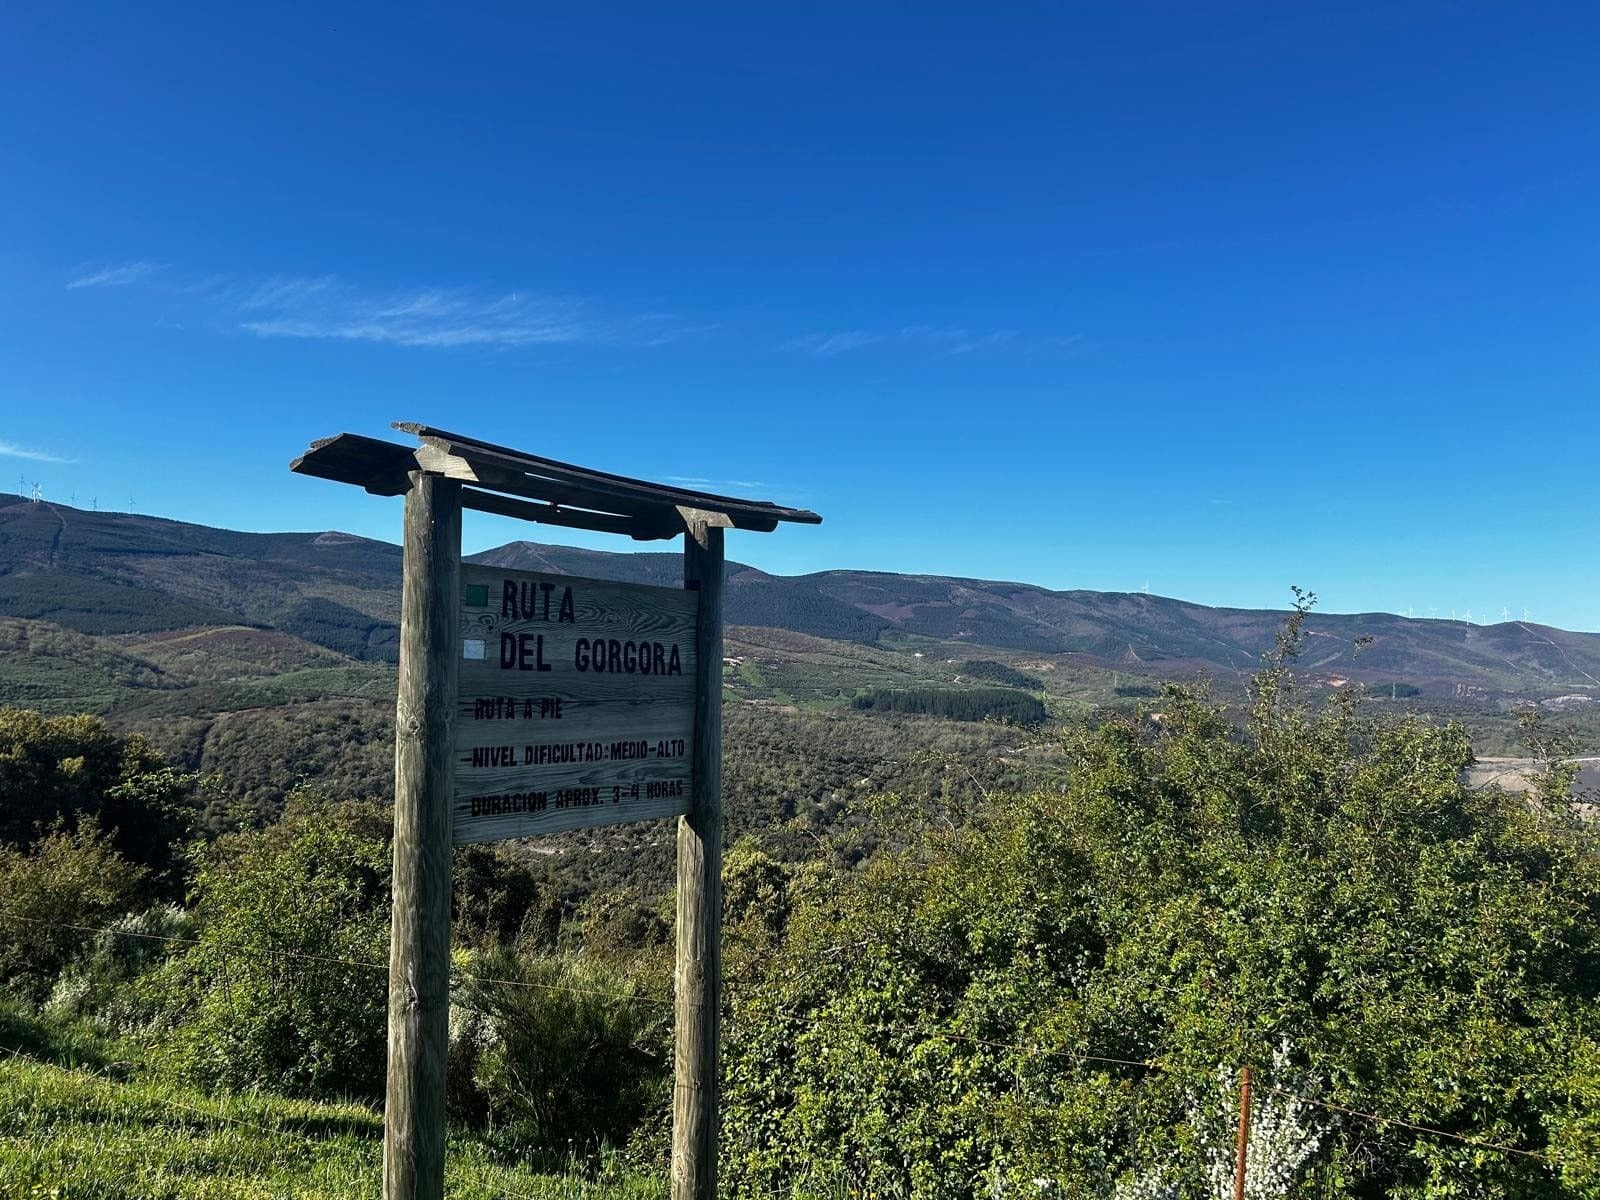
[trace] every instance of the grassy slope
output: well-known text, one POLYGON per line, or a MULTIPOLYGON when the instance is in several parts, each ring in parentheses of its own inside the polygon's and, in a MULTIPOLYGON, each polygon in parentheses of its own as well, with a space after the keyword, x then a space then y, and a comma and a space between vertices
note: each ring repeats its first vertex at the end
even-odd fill
MULTIPOLYGON (((267 1096, 211 1096, 151 1080, 118 1081, 101 1074, 32 1061, 11 1055, 0 1062, 0 1196, 159 1200, 284 1197, 370 1198, 380 1191, 382 1126, 380 1115, 363 1106, 308 1103, 267 1096)), ((596 1185, 575 1177, 535 1175, 493 1162, 481 1144, 459 1135, 452 1138, 447 1165, 446 1194, 467 1200, 513 1197, 653 1198, 667 1194, 664 1181, 638 1177, 620 1184, 596 1185)))

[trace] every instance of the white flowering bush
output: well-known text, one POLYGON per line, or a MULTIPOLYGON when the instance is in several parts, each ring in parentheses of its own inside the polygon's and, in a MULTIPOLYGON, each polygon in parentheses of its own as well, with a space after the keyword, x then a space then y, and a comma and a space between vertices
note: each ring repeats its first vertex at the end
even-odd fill
MULTIPOLYGON (((1279 1200, 1287 1196, 1321 1146, 1328 1129, 1313 1106, 1286 1092, 1305 1093, 1315 1082, 1293 1067, 1291 1046, 1286 1038, 1274 1052, 1270 1069, 1259 1073, 1253 1092, 1247 1152, 1244 1194, 1248 1200, 1279 1200)), ((1204 1144, 1204 1196, 1209 1200, 1234 1200, 1236 1193, 1236 1165, 1239 1074, 1224 1064, 1215 1071, 1215 1089, 1210 1095, 1191 1098, 1187 1120, 1204 1144)), ((1178 1200, 1191 1195, 1194 1170, 1172 1161, 1140 1171, 1115 1187, 1113 1200, 1178 1200)))
MULTIPOLYGON (((1316 1117, 1316 1109, 1299 1098, 1259 1087, 1253 1094, 1246 1160, 1245 1191, 1246 1200, 1275 1200, 1286 1195, 1321 1146, 1327 1128, 1316 1117)), ((1232 1200, 1236 1193, 1236 1123, 1234 1140, 1208 1146, 1206 1168, 1208 1195, 1216 1200, 1232 1200)), ((1306 1076, 1292 1069, 1289 1043, 1285 1039, 1274 1053, 1270 1071, 1265 1073, 1265 1082, 1291 1093, 1309 1090, 1306 1076)), ((1223 1066, 1217 1074, 1223 1124, 1237 1120, 1238 1076, 1223 1066)))
POLYGON ((130 1034, 142 1031, 152 1016, 150 1006, 131 983, 178 950, 193 933, 193 920, 176 904, 160 904, 140 912, 125 914, 112 920, 59 975, 46 1001, 45 1011, 56 1017, 90 1016, 117 1033, 130 1034))

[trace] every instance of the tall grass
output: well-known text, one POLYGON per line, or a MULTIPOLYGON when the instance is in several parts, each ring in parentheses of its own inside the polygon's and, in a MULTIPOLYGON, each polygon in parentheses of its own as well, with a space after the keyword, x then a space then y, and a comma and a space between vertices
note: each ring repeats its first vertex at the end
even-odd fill
MULTIPOLYGON (((0 1049, 0 1197, 50 1197, 56 1200, 219 1200, 223 1198, 308 1197, 369 1200, 381 1190, 382 1121, 378 1113, 362 1105, 312 1103, 265 1095, 210 1095, 153 1079, 116 1080, 106 1073, 39 1062, 0 1049)), ((467 1136, 452 1136, 447 1161, 446 1194, 464 1200, 532 1197, 541 1200, 654 1200, 667 1194, 665 1180, 635 1175, 593 1180, 577 1175, 534 1174, 491 1158, 486 1148, 467 1136)))

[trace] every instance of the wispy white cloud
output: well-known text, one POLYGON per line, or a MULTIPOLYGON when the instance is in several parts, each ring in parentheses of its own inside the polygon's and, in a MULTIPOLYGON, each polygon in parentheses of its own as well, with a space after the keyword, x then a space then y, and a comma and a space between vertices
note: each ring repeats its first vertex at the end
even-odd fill
POLYGON ((144 260, 121 264, 93 267, 81 266, 68 281, 66 286, 69 290, 94 287, 115 287, 128 285, 161 269, 161 265, 144 260))
POLYGON ((806 351, 821 356, 831 356, 878 344, 920 349, 924 352, 944 356, 962 355, 1005 348, 1020 352, 1059 351, 1073 346, 1079 339, 1076 335, 1064 337, 1027 335, 1016 329, 975 330, 967 328, 924 325, 907 325, 892 331, 880 332, 861 330, 806 335, 783 343, 783 348, 806 351))
POLYGON ((141 281, 172 311, 161 318, 169 327, 219 326, 261 338, 333 340, 431 348, 544 346, 581 343, 658 346, 704 331, 705 326, 691 326, 669 312, 653 311, 636 315, 618 315, 584 299, 523 290, 497 291, 467 287, 374 287, 334 275, 250 277, 211 275, 183 278, 166 271, 159 279, 147 278, 163 267, 143 261, 82 271, 67 284, 72 288, 123 286, 141 281))
MULTIPOLYGON (((189 273, 148 259, 80 268, 67 285, 70 289, 137 287, 141 297, 162 302, 155 321, 164 328, 222 330, 267 339, 339 341, 434 349, 551 347, 583 345, 648 348, 709 336, 739 338, 741 327, 698 314, 689 319, 652 304, 635 313, 622 312, 592 299, 528 290, 507 291, 465 286, 376 286, 331 274, 255 276, 189 273)), ((843 329, 805 334, 777 343, 780 349, 826 358, 877 348, 935 356, 960 356, 989 353, 1056 354, 1075 348, 1078 337, 1026 333, 1012 328, 978 329, 957 326, 905 325, 880 329, 843 329)))
POLYGON ((1011 328, 981 332, 960 328, 949 328, 925 326, 909 326, 901 329, 898 334, 903 340, 924 344, 943 354, 952 355, 966 354, 974 351, 999 347, 1018 342, 1020 332, 1011 328))
POLYGON ((51 464, 75 464, 76 459, 22 446, 6 440, 0 440, 0 456, 22 459, 51 464))
POLYGON ((786 348, 803 350, 822 356, 830 356, 854 350, 884 340, 883 335, 855 330, 842 332, 812 334, 793 339, 785 344, 786 348))
MULTIPOLYGON (((476 346, 505 347, 627 341, 630 323, 602 316, 584 301, 526 292, 483 293, 463 288, 424 288, 373 290, 331 276, 271 278, 237 290, 233 298, 242 331, 261 337, 346 340, 415 347, 447 348, 476 346)), ((660 320, 652 320, 647 340, 655 344, 665 336, 660 320)))
POLYGON ((753 490, 766 489, 769 485, 761 481, 749 480, 722 480, 700 477, 669 476, 664 477, 665 481, 682 487, 711 492, 731 492, 737 490, 753 490))

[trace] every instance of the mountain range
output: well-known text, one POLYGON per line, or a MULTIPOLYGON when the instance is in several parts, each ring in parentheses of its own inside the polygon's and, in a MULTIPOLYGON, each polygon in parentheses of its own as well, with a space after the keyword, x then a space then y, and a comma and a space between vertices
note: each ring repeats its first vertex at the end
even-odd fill
MULTIPOLYGON (((343 533, 242 533, 141 515, 98 512, 20 500, 0 505, 0 614, 92 637, 122 637, 222 628, 269 630, 354 662, 393 661, 402 555, 396 546, 343 533)), ((1014 659, 1055 658, 1130 674, 1236 677, 1256 667, 1287 614, 1283 611, 1218 608, 1148 594, 1046 589, 1029 583, 845 570, 782 577, 730 560, 725 604, 729 625, 774 629, 866 647, 952 655, 995 649, 1014 659)), ((1524 697, 1541 700, 1600 698, 1600 636, 1517 621, 1486 625, 1374 613, 1347 615, 1314 612, 1307 621, 1302 667, 1329 681, 1349 680, 1455 697, 1524 697)), ((470 557, 475 561, 507 567, 671 585, 679 580, 682 560, 673 553, 609 553, 518 541, 470 557)))

